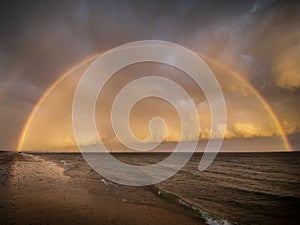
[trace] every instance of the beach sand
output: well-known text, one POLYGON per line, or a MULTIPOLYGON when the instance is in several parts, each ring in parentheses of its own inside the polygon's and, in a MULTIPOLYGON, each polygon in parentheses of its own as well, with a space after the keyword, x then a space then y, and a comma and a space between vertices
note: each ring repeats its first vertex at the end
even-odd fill
POLYGON ((151 225, 160 224, 182 224, 187 225, 200 224, 204 224, 203 220, 193 213, 186 210, 178 205, 169 203, 155 195, 154 193, 144 188, 121 186, 117 186, 113 184, 106 185, 101 181, 101 177, 89 168, 89 167, 66 171, 64 166, 47 159, 47 158, 15 153, 12 161, 1 167, 1 175, 8 174, 5 169, 10 171, 6 178, 2 177, 0 191, 1 195, 0 206, 0 214, 1 212, 0 224, 41 224, 120 224, 124 225, 135 224, 147 224, 151 225))

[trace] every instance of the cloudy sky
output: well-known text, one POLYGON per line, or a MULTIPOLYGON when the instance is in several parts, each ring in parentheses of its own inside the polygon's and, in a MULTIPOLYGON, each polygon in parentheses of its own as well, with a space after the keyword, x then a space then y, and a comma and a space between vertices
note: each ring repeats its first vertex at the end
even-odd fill
MULTIPOLYGON (((178 43, 204 56, 219 80, 225 92, 229 116, 227 137, 248 137, 277 135, 273 128, 263 121, 268 121, 267 113, 255 114, 262 106, 253 93, 236 80, 230 81, 230 73, 218 64, 237 72, 262 95, 271 107, 286 133, 291 134, 300 132, 300 62, 300 3, 295 1, 222 1, 192 1, 27 1, 8 1, 1 4, 0 24, 0 149, 15 149, 24 126, 33 108, 50 86, 66 71, 89 57, 128 42, 143 40, 163 40, 178 43), (249 104, 245 105, 243 96, 248 96, 249 104)), ((47 135, 47 120, 52 121, 47 115, 57 116, 53 113, 64 114, 55 105, 48 103, 47 112, 40 116, 45 122, 39 121, 40 126, 34 128, 45 133, 37 138, 42 141, 47 135)), ((63 81, 70 86, 70 96, 53 99, 63 91, 59 89, 48 101, 57 102, 59 98, 62 105, 67 105, 67 101, 71 102, 72 91, 80 74, 77 70, 70 81, 63 81)), ((142 109, 137 108, 135 113, 136 121, 136 129, 151 116, 139 116, 142 109)), ((191 92, 200 112, 204 103, 195 90, 191 92)), ((170 141, 176 140, 176 123, 174 118, 169 124, 175 124, 168 135, 170 141)), ((114 139, 110 131, 102 134, 107 140, 114 139)), ((180 79, 185 84, 187 90, 193 89, 193 84, 180 79)), ((170 74, 179 73, 169 68, 165 70, 170 74)), ((115 80, 114 89, 120 84, 115 80)), ((170 111, 171 118, 176 115, 170 111)), ((62 138, 67 141, 68 135, 62 138)), ((37 146, 42 147, 43 141, 37 146)), ((204 131, 200 136, 206 136, 204 131)), ((144 65, 144 69, 150 65, 144 65)), ((206 114, 202 112, 204 119, 206 114)), ((146 135, 142 131, 141 136, 146 135)))

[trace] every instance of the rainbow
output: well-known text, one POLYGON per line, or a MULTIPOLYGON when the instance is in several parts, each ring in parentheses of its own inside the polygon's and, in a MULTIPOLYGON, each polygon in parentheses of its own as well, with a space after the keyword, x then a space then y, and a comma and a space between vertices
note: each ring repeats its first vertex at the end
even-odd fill
MULTIPOLYGON (((248 81, 244 78, 240 74, 224 65, 208 57, 198 53, 199 56, 208 61, 214 64, 232 75, 246 86, 254 95, 260 102, 264 107, 272 119, 275 125, 277 130, 280 135, 285 146, 286 150, 291 151, 292 149, 285 132, 278 118, 267 101, 265 99, 248 81)), ((24 142, 27 135, 28 130, 33 119, 40 106, 51 92, 67 77, 73 72, 90 61, 92 61, 104 53, 99 53, 91 56, 77 64, 70 69, 64 73, 53 83, 50 86, 47 90, 38 101, 35 105, 23 127, 16 147, 17 151, 21 151, 24 142)))
POLYGON ((53 83, 50 86, 47 90, 38 101, 35 105, 23 127, 20 137, 18 141, 17 147, 17 151, 21 151, 23 144, 27 134, 27 132, 32 121, 41 104, 42 104, 47 97, 57 86, 59 84, 73 72, 88 62, 91 61, 102 54, 103 53, 97 54, 92 56, 84 60, 72 67, 64 73, 53 83))
POLYGON ((207 60, 226 71, 232 75, 239 81, 243 83, 254 95, 260 102, 264 107, 268 114, 269 114, 275 125, 277 130, 281 137, 285 147, 287 151, 292 151, 292 148, 289 142, 286 134, 277 116, 270 105, 266 100, 256 89, 256 88, 251 85, 245 78, 238 73, 224 65, 212 59, 198 53, 200 57, 207 60))

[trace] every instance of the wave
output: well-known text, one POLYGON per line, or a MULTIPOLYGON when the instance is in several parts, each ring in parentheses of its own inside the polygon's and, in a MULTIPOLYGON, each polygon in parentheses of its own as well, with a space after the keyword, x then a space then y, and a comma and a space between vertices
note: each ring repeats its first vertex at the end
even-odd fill
MULTIPOLYGON (((283 190, 281 189, 277 191, 273 189, 274 185, 281 181, 279 179, 275 180, 271 180, 266 177, 256 178, 249 177, 245 178, 245 177, 234 174, 235 175, 225 173, 217 172, 211 172, 207 171, 205 172, 210 175, 205 177, 206 180, 213 181, 218 180, 218 184, 222 186, 222 188, 230 190, 236 194, 238 193, 245 194, 245 196, 252 195, 261 196, 265 196, 265 198, 274 199, 279 199, 292 198, 298 201, 300 200, 299 192, 289 191, 289 189, 283 190), (263 187, 260 181, 264 180, 264 185, 263 187)), ((185 170, 184 172, 193 176, 199 177, 199 173, 192 170, 185 170)), ((290 187, 298 185, 298 182, 292 182, 284 179, 284 183, 290 187)))
POLYGON ((238 224, 232 221, 228 221, 227 219, 217 217, 217 216, 210 213, 200 208, 192 203, 173 193, 165 191, 154 185, 153 185, 148 188, 161 198, 171 203, 179 204, 180 205, 186 209, 187 209, 195 213, 200 216, 204 220, 206 224, 211 225, 231 225, 236 224, 234 225, 238 224))

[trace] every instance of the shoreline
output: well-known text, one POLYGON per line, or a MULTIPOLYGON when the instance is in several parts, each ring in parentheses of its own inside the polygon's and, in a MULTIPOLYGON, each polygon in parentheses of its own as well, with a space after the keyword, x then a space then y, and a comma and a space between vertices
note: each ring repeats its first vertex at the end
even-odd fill
MULTIPOLYGON (((149 185, 151 186, 137 187, 132 187, 128 189, 141 189, 152 192, 155 196, 153 197, 157 197, 170 205, 171 203, 172 209, 183 213, 194 218, 194 217, 198 219, 206 224, 223 224, 227 222, 226 224, 230 225, 229 221, 225 219, 217 217, 217 216, 205 211, 194 204, 183 198, 182 197, 168 191, 162 189, 156 185, 149 185)), ((102 178, 101 180, 106 182, 115 186, 116 184, 110 182, 105 179, 102 178)), ((59 167, 65 168, 61 163, 55 162, 59 167)), ((128 203, 137 204, 141 204, 143 205, 145 203, 129 202, 126 200, 128 203)), ((129 154, 127 153, 115 153, 118 154, 129 154)), ((164 152, 160 152, 160 154, 167 154, 164 152)), ((64 169, 66 170, 64 171, 68 173, 68 169, 64 169)), ((115 197, 119 198, 118 197, 112 194, 114 198, 115 197)), ((119 185, 119 187, 123 186, 124 189, 124 185, 119 185)), ((157 206, 155 206, 159 208, 161 207, 157 206)), ((100 176, 99 174, 99 178, 100 180, 100 176)))
MULTIPOLYGON (((10 154, 0 154, 1 195, 0 204, 0 224, 126 224, 207 224, 212 225, 235 224, 266 224, 270 225, 287 224, 299 224, 298 209, 300 205, 299 188, 299 173, 300 169, 299 154, 254 154, 246 154, 236 157, 238 155, 219 155, 212 166, 205 172, 196 171, 200 159, 196 154, 179 173, 163 182, 143 187, 132 187, 111 182, 100 175, 90 168, 81 155, 76 154, 10 154), (3 196, 10 199, 4 200, 3 196)), ((164 155, 158 154, 154 155, 116 155, 120 161, 134 165, 149 165, 163 160, 164 155)))
POLYGON ((144 188, 124 187, 108 187, 92 171, 88 171, 81 168, 76 170, 66 170, 62 164, 56 163, 43 157, 26 154, 18 154, 12 166, 12 174, 8 183, 9 197, 7 211, 7 219, 6 223, 23 224, 63 224, 67 223, 76 224, 154 224, 197 224, 202 225, 206 223, 199 217, 193 213, 187 211, 177 205, 168 203, 144 188), (127 199, 123 198, 125 195, 127 199))
POLYGON ((164 190, 154 185, 149 188, 149 190, 153 191, 156 195, 168 202, 178 205, 189 211, 198 215, 204 220, 206 224, 225 224, 229 225, 231 224, 228 220, 220 218, 219 218, 215 215, 213 215, 210 213, 200 208, 191 202, 175 194, 164 190))

